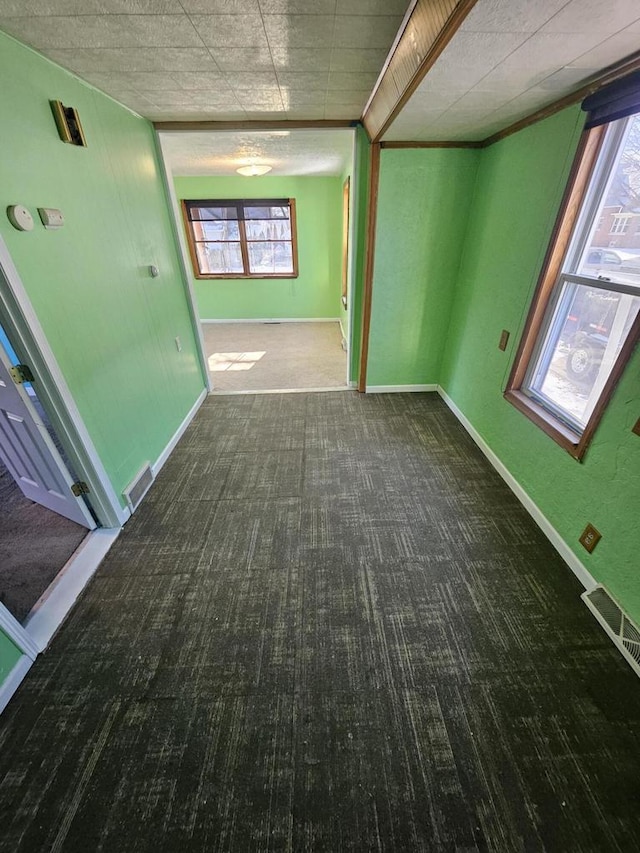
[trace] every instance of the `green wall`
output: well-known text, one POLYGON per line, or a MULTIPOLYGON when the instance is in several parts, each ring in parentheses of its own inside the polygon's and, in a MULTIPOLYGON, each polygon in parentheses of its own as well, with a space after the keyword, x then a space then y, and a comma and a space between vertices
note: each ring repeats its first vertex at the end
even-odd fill
POLYGON ((640 621, 640 537, 637 520, 640 503, 640 439, 629 431, 640 413, 640 354, 637 350, 619 385, 582 464, 574 460, 538 428, 502 398, 503 393, 567 179, 584 119, 578 107, 567 110, 483 150, 454 304, 440 379, 441 385, 575 553, 591 574, 606 586, 635 619, 640 621), (591 556, 576 541, 588 521, 594 524, 604 536, 591 556), (512 332, 508 349, 504 354, 496 348, 502 328, 512 332))
POLYGON ((230 198, 295 198, 296 204, 299 276, 294 279, 241 279, 193 280, 201 319, 320 318, 337 318, 341 284, 341 253, 342 187, 339 177, 239 177, 176 177, 174 181, 177 199, 230 198))
POLYGON ((477 169, 478 151, 471 149, 382 149, 381 156, 369 357, 367 375, 367 386, 429 384, 438 382, 443 351, 477 169))
POLYGON ((23 654, 8 637, 0 630, 0 685, 3 683, 23 654))
POLYGON ((0 106, 2 118, 3 157, 0 163, 0 229, 75 400, 117 494, 121 492, 145 461, 155 461, 204 387, 193 336, 165 190, 160 177, 152 126, 63 70, 0 33, 0 106), (57 99, 78 109, 89 147, 77 148, 59 140, 48 100, 57 99), (37 220, 33 232, 14 231, 3 212, 8 204, 24 203, 37 220), (61 208, 66 222, 60 231, 46 231, 38 221, 37 206, 61 208), (161 276, 150 278, 147 265, 157 264, 161 276), (181 337, 183 352, 176 351, 175 336, 181 337))

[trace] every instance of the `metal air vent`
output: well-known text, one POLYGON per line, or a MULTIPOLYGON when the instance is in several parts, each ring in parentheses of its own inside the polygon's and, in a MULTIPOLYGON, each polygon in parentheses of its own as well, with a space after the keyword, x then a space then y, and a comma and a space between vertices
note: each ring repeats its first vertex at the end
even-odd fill
POLYGON ((640 630, 616 602, 604 586, 598 585, 592 590, 583 593, 581 597, 624 657, 636 673, 640 677, 640 630))
POLYGON ((123 494, 132 512, 136 509, 152 484, 154 479, 153 473, 149 464, 147 462, 130 484, 123 490, 123 494))

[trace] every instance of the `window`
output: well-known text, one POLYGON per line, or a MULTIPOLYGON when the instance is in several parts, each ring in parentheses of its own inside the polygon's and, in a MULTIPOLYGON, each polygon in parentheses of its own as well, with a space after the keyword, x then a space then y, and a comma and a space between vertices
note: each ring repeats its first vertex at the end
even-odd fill
POLYGON ((629 229, 630 220, 640 211, 640 114, 597 125, 584 134, 568 189, 505 395, 515 405, 576 458, 582 458, 608 400, 640 335, 640 233, 629 229), (611 218, 611 233, 625 235, 624 248, 602 244, 601 218, 606 207, 618 211, 611 218))
POLYGON ((226 200, 183 200, 182 206, 191 257, 195 275, 199 279, 222 278, 289 278, 298 276, 295 212, 295 201, 291 199, 226 200))
POLYGON ((610 233, 615 234, 626 234, 629 228, 630 215, 618 215, 614 216, 610 233))

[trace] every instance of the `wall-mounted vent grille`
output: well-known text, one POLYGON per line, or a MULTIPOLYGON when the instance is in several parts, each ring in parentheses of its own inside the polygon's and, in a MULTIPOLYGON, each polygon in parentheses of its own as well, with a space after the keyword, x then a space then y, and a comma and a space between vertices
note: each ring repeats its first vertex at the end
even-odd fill
POLYGON ((634 670, 640 677, 640 629, 632 621, 612 597, 605 587, 598 585, 592 590, 583 593, 581 597, 600 623, 606 632, 634 670))
POLYGON ((132 512, 136 509, 153 482, 154 478, 150 465, 147 462, 130 484, 124 489, 123 494, 132 512))

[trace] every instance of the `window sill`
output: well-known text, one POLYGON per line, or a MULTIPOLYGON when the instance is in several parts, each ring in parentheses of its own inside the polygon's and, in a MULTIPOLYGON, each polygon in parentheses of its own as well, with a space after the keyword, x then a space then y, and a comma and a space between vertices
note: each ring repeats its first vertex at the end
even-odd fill
POLYGON ((548 411, 534 401, 519 390, 507 390, 504 395, 505 399, 521 412, 541 429, 575 459, 580 462, 585 453, 588 441, 583 433, 582 436, 572 430, 565 424, 548 411))
POLYGON ((198 280, 220 280, 243 279, 249 280, 280 279, 293 279, 298 277, 298 273, 286 274, 278 273, 276 274, 264 274, 256 275, 234 274, 196 274, 195 277, 198 280))

